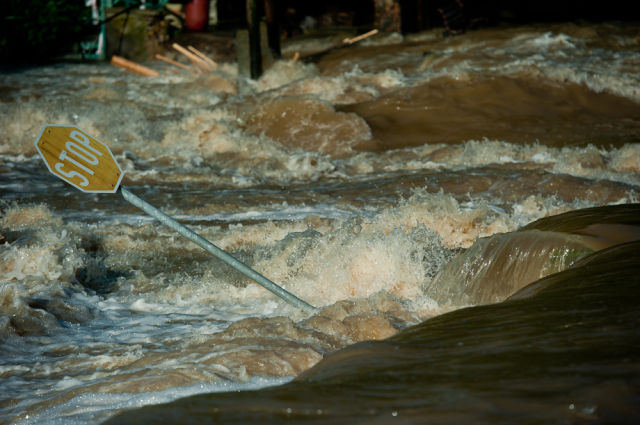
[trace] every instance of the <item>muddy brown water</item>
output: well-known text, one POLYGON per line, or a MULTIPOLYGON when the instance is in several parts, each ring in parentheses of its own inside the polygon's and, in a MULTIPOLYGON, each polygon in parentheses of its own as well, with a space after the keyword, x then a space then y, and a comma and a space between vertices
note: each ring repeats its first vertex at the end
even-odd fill
POLYGON ((409 36, 382 35, 356 46, 321 52, 336 41, 312 36, 284 43, 285 58, 300 50, 302 61, 280 60, 256 82, 238 79, 236 65, 221 51, 219 69, 207 74, 173 73, 152 62, 162 76, 147 79, 101 63, 63 63, 0 74, 0 423, 78 424, 160 417, 199 422, 392 422, 631 422, 638 420, 637 331, 637 248, 640 189, 640 60, 637 27, 609 24, 556 24, 487 29, 445 39, 438 30, 409 36), (48 173, 33 144, 44 123, 73 123, 109 145, 125 173, 123 185, 320 310, 308 317, 157 223, 115 194, 84 195, 48 173), (205 392, 174 404, 154 406, 205 392), (145 405, 144 411, 117 414, 145 405))

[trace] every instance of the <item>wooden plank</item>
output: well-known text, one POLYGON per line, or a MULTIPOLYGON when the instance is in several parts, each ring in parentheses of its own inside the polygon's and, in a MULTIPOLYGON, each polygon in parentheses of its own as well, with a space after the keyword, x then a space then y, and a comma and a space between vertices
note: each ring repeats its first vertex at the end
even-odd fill
POLYGON ((212 70, 216 68, 217 68, 218 64, 212 59, 194 47, 190 45, 189 44, 188 49, 189 50, 203 60, 210 66, 212 70))
POLYGON ((158 72, 142 65, 136 63, 128 60, 122 57, 114 55, 111 59, 111 64, 125 69, 140 75, 152 77, 160 76, 158 72))
POLYGON ((155 57, 160 60, 180 68, 185 70, 189 70, 192 69, 188 66, 164 56, 156 53, 155 57))
POLYGON ((214 69, 206 62, 193 53, 177 43, 173 43, 172 47, 179 52, 186 56, 191 62, 202 70, 208 72, 214 69))

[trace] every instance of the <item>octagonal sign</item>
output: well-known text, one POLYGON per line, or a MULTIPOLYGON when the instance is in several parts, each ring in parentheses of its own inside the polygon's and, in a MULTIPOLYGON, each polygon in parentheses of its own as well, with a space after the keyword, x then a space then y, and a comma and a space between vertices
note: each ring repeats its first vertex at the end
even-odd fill
POLYGON ((58 125, 46 124, 35 142, 36 148, 46 164, 51 173, 84 192, 97 193, 115 193, 123 177, 123 173, 107 145, 87 134, 77 127, 72 125, 58 125))

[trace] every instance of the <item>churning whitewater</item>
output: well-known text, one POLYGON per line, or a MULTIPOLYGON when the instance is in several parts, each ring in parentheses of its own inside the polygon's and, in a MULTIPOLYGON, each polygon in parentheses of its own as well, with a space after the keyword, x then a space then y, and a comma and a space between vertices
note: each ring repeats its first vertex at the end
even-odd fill
MULTIPOLYGON (((354 406, 393 419, 409 412, 414 393, 432 378, 427 374, 413 382, 386 358, 395 346, 412 363, 419 347, 442 345, 433 365, 453 365, 474 340, 460 334, 467 327, 494 349, 498 341, 522 353, 532 340, 543 340, 552 320, 577 326, 576 344, 593 353, 612 348, 601 329, 618 328, 621 340, 639 342, 632 310, 627 328, 609 314, 583 328, 580 315, 534 319, 524 315, 558 308, 548 288, 527 301, 504 301, 531 283, 582 266, 585 275, 563 275, 572 285, 582 281, 591 306, 638 296, 631 263, 615 266, 608 250, 640 238, 637 204, 640 199, 640 43, 637 28, 604 24, 560 24, 481 30, 445 39, 437 30, 408 36, 382 35, 353 46, 321 52, 336 44, 337 36, 294 40, 283 46, 287 59, 298 51, 303 59, 278 61, 257 81, 239 79, 235 62, 223 63, 214 71, 202 74, 161 72, 160 77, 144 78, 106 64, 61 63, 0 75, 0 423, 96 424, 130 408, 160 404, 195 394, 222 392, 221 399, 207 399, 210 407, 241 390, 283 385, 254 393, 266 412, 299 413, 300 422, 319 420, 329 407, 315 407, 307 400, 285 406, 269 395, 312 382, 332 382, 337 395, 347 386, 372 385, 366 372, 350 374, 351 356, 370 355, 378 377, 389 373, 388 393, 359 394, 354 406), (84 194, 50 175, 33 145, 44 124, 73 124, 109 145, 125 174, 124 186, 319 310, 310 316, 296 309, 127 203, 119 194, 84 194), (592 207, 588 220, 569 227, 530 224, 537 220, 592 207), (626 294, 605 293, 594 278, 602 269, 627 273, 616 278, 626 294), (353 343, 394 337, 379 345, 353 343), (592 332, 594 346, 581 345, 592 332), (478 310, 488 322, 476 321, 478 310), (397 407, 386 399, 393 392, 397 407), (522 324, 512 329, 499 323, 522 324)), ((602 372, 604 377, 572 392, 558 417, 602 419, 611 411, 637 418, 637 376, 602 372), (609 390, 619 395, 620 406, 603 399, 609 390)), ((469 399, 489 403, 496 415, 547 415, 554 396, 533 402, 524 392, 495 399, 475 391, 473 372, 449 394, 476 394, 469 399)), ((416 413, 410 421, 456 419, 457 405, 447 402, 416 413)), ((554 383, 515 374, 521 381, 503 384, 542 392, 554 383)), ((326 419, 329 424, 359 417, 325 393, 338 413, 326 419)), ((567 292, 557 293, 572 312, 584 311, 567 292)), ((619 357, 637 367, 640 359, 621 345, 619 357)), ((481 408, 459 417, 463 424, 477 418, 481 408)), ((478 353, 474 361, 506 371, 478 353)), ((582 357, 586 373, 601 360, 582 357)), ((580 384, 567 365, 565 383, 580 384)), ((266 423, 263 417, 227 420, 266 423)), ((249 404, 233 399, 239 413, 249 404)), ((550 344, 566 340, 548 333, 550 344)), ((616 353, 601 358, 616 364, 616 353)))

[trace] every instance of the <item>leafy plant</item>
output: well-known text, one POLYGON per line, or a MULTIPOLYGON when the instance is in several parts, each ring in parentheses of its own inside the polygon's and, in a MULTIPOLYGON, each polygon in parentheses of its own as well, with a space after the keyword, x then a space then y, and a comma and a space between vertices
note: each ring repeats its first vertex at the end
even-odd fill
POLYGON ((0 62, 9 63, 30 63, 41 62, 71 50, 72 46, 81 38, 83 33, 91 29, 90 10, 85 4, 84 0, 5 0, 0 18, 0 62))

